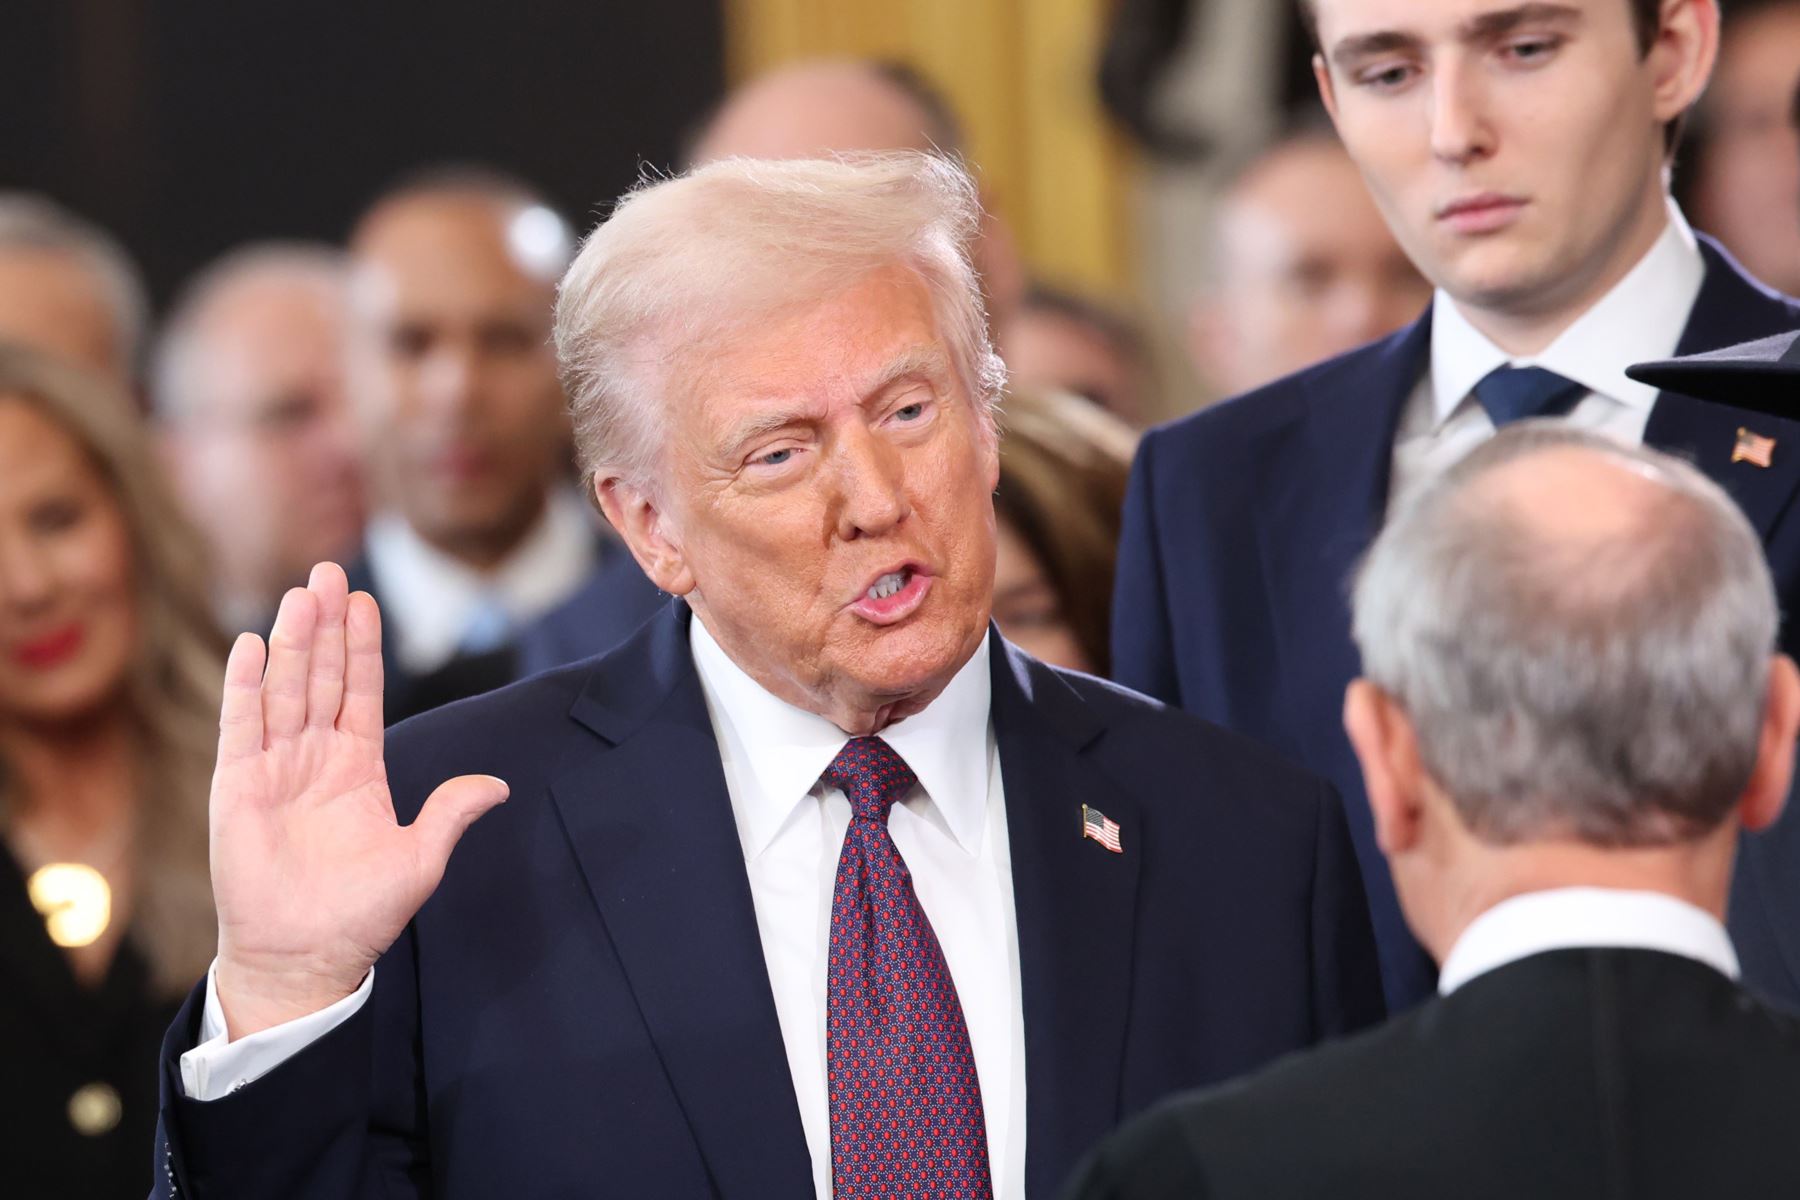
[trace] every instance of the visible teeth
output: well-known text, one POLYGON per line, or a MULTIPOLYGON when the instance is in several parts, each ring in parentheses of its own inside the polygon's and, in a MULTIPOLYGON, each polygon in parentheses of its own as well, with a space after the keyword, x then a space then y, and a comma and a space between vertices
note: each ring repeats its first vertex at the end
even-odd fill
POLYGON ((906 571, 887 574, 882 577, 868 589, 867 596, 873 600, 885 599, 895 594, 902 589, 905 583, 906 571))

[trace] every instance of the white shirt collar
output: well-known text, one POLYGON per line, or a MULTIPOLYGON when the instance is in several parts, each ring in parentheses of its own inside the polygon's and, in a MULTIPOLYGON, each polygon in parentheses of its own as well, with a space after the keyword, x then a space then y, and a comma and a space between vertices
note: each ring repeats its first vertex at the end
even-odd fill
MULTIPOLYGON (((787 703, 763 688, 727 655, 697 616, 690 623, 690 644, 712 720, 723 736, 721 750, 746 765, 759 794, 737 807, 746 858, 757 858, 791 818, 850 737, 827 719, 787 703)), ((989 719, 991 688, 987 637, 934 701, 920 712, 887 728, 880 735, 917 776, 923 797, 965 852, 978 853, 986 827, 990 754, 989 719)))
POLYGON ((563 487, 550 492, 544 513, 511 554, 492 571, 482 572, 426 543, 398 513, 377 514, 365 534, 369 566, 389 616, 383 632, 396 639, 397 659, 410 671, 425 672, 453 658, 474 615, 484 604, 498 604, 515 627, 542 615, 573 593, 595 567, 598 528, 581 501, 563 487))
POLYGON ((1647 410, 1656 400, 1658 389, 1626 378, 1625 368, 1638 362, 1674 356, 1704 280, 1705 264, 1693 231, 1672 200, 1665 229, 1647 253, 1614 288, 1573 322, 1540 355, 1513 359, 1471 324, 1453 299, 1440 289, 1433 298, 1431 377, 1436 424, 1441 426, 1471 394, 1474 385, 1494 369, 1509 364, 1544 367, 1624 405, 1647 410))
POLYGON ((1736 980, 1740 967, 1728 934, 1716 917, 1693 905, 1663 893, 1585 887, 1547 890, 1515 896, 1487 910, 1466 928, 1445 960, 1439 978, 1438 991, 1445 996, 1480 975, 1541 952, 1573 948, 1623 948, 1661 951, 1699 961, 1736 980))

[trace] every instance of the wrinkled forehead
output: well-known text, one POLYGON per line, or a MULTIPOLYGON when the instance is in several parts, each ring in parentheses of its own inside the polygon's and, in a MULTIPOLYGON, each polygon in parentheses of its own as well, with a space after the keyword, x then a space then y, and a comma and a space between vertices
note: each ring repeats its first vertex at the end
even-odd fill
POLYGON ((792 298, 738 311, 692 331, 684 341, 668 345, 660 360, 668 403, 691 402, 708 423, 734 424, 743 412, 793 408, 797 411, 836 400, 864 400, 900 378, 919 378, 949 388, 954 380, 952 353, 943 336, 928 287, 918 273, 899 263, 870 271, 818 296, 792 298))

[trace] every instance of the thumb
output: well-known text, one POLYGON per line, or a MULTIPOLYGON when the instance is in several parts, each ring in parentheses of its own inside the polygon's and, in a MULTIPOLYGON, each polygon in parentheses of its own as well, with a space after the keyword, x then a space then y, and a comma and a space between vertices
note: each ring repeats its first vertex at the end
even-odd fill
POLYGON ((420 864, 430 870, 434 879, 440 878, 452 851, 464 833, 476 820, 508 797, 510 787, 502 780, 493 776, 465 775, 448 780, 432 792, 411 827, 420 864))

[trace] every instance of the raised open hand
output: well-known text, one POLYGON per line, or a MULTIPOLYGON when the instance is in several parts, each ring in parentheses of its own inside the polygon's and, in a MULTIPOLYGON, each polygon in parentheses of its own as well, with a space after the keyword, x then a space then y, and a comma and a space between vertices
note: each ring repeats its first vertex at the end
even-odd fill
POLYGON ((472 822, 508 795, 505 783, 489 776, 458 776, 437 788, 409 827, 397 824, 384 769, 379 611, 371 596, 348 593, 344 571, 329 562, 315 567, 307 587, 292 589, 283 599, 266 651, 256 635, 241 634, 228 660, 210 811, 211 872, 219 923, 218 993, 233 1039, 319 1010, 351 993, 435 888, 456 843, 472 822))

